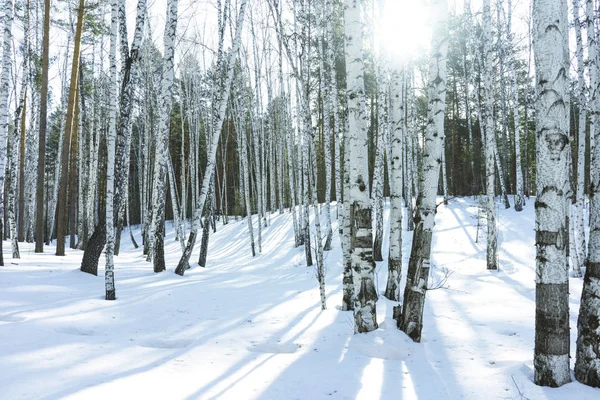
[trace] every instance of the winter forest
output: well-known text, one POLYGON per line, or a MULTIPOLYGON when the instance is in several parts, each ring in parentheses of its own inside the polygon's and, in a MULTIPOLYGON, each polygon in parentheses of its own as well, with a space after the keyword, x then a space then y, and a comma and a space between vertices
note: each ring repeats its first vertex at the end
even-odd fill
POLYGON ((600 0, 0 0, 0 399, 600 399, 600 0))

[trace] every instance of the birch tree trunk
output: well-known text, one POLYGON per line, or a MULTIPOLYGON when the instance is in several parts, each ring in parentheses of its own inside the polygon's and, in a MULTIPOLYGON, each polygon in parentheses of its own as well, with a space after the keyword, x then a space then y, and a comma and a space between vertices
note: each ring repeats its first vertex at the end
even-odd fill
POLYGON ((119 25, 121 49, 122 79, 120 91, 119 118, 117 130, 115 177, 116 184, 115 189, 114 204, 116 215, 117 236, 115 246, 115 255, 119 255, 120 239, 125 211, 125 204, 128 200, 126 195, 128 191, 131 138, 131 116, 133 105, 133 92, 137 71, 138 54, 143 38, 146 9, 146 0, 137 0, 136 22, 133 40, 130 50, 127 43, 127 35, 125 9, 125 0, 119 0, 119 25))
POLYGON ((533 0, 533 40, 536 76, 536 174, 537 198, 535 203, 536 215, 536 317, 534 363, 534 382, 539 385, 557 387, 570 382, 569 355, 569 311, 567 246, 568 242, 567 207, 570 189, 568 180, 569 124, 569 91, 567 75, 569 68, 567 0, 533 0))
POLYGON ((107 162, 106 185, 106 251, 105 284, 106 300, 116 300, 116 294, 114 280, 114 259, 113 261, 115 241, 113 201, 114 197, 115 176, 115 166, 116 128, 116 120, 117 74, 117 63, 116 58, 118 15, 118 0, 111 0, 111 22, 110 41, 109 64, 110 69, 109 94, 109 122, 107 140, 107 162))
MULTIPOLYGON (((226 72, 223 77, 222 83, 218 87, 219 92, 213 105, 213 118, 211 122, 212 135, 213 135, 210 146, 207 153, 207 167, 204 175, 197 205, 194 211, 194 221, 185 250, 174 272, 183 276, 185 270, 188 266, 190 257, 194 247, 201 216, 204 208, 209 187, 216 164, 216 154, 230 92, 234 69, 240 44, 241 33, 246 9, 247 0, 241 0, 239 13, 237 18, 235 34, 229 56, 226 72)), ((225 68, 217 68, 218 72, 225 71, 225 68)), ((216 62, 223 64, 224 57, 216 62)))
POLYGON ((177 18, 178 0, 169 0, 168 2, 164 41, 165 48, 163 58, 163 65, 161 87, 161 94, 159 104, 159 120, 157 138, 155 145, 155 158, 152 200, 153 205, 152 220, 150 231, 150 250, 153 260, 155 273, 165 270, 164 249, 164 229, 166 200, 168 151, 170 127, 170 117, 172 102, 172 91, 174 76, 174 59, 177 18))
MULTIPOLYGON (((578 329, 575 371, 575 378, 581 383, 595 387, 600 387, 600 333, 599 329, 600 323, 600 172, 600 132, 595 125, 595 129, 590 131, 590 138, 593 133, 595 145, 592 151, 590 169, 593 173, 590 188, 590 226, 588 256, 583 286, 580 308, 578 318, 578 329)), ((578 174, 578 198, 578 208, 580 207, 579 190, 584 180, 583 173, 579 179, 579 171, 578 174)), ((594 29, 594 23, 588 24, 588 29, 594 29)), ((583 208, 583 189, 581 195, 581 208, 583 208)), ((594 85, 592 89, 594 93, 598 90, 594 85)), ((593 111, 598 111, 594 107, 593 111)))
POLYGON ((384 232, 383 229, 383 220, 384 200, 383 196, 384 184, 384 161, 386 128, 385 117, 385 89, 386 85, 385 70, 383 66, 384 60, 382 56, 380 56, 376 79, 377 81, 377 143, 375 153, 375 163, 373 181, 373 189, 372 194, 375 213, 375 235, 373 247, 373 256, 375 261, 383 261, 382 249, 384 232))
POLYGON ((429 63, 427 122, 422 160, 421 188, 417 200, 417 209, 415 217, 416 224, 409 262, 407 279, 401 313, 395 310, 394 315, 397 316, 398 327, 408 335, 414 342, 420 342, 421 338, 424 305, 429 275, 432 233, 435 222, 436 202, 436 197, 439 180, 440 159, 444 137, 444 121, 446 97, 448 33, 447 18, 448 10, 446 0, 435 0, 430 5, 432 11, 433 21, 432 25, 433 29, 431 51, 429 63))
MULTIPOLYGON (((2 65, 0 73, 0 224, 4 224, 4 202, 5 170, 7 158, 8 122, 9 103, 8 105, 11 61, 11 48, 12 34, 11 34, 13 18, 13 4, 12 0, 4 0, 3 30, 2 53, 2 65)), ((1 247, 1 240, 0 243, 0 266, 4 266, 1 247)))
POLYGON ((574 224, 575 224, 575 246, 577 254, 576 258, 577 262, 574 269, 575 276, 581 277, 581 268, 585 260, 585 255, 586 249, 585 242, 584 219, 585 183, 585 163, 586 141, 587 108, 585 80, 584 79, 585 65, 583 55, 583 46, 581 30, 581 22, 579 14, 580 5, 578 0, 572 0, 576 42, 577 74, 578 79, 577 81, 578 103, 579 108, 578 129, 577 175, 576 190, 576 212, 574 224))
POLYGON ((385 293, 385 297, 393 301, 400 301, 400 288, 402 265, 402 217, 403 213, 402 200, 402 154, 403 150, 402 141, 404 134, 404 130, 405 122, 404 117, 405 113, 402 88, 404 79, 403 73, 397 70, 393 70, 391 80, 391 102, 392 122, 390 127, 391 135, 390 201, 391 205, 390 220, 389 255, 388 262, 388 278, 385 293))
POLYGON ((516 211, 522 211, 525 202, 524 200, 523 177, 521 158, 521 147, 520 142, 521 130, 519 114, 519 100, 517 74, 517 60, 514 48, 514 41, 511 24, 512 6, 512 0, 508 0, 508 4, 507 37, 508 47, 511 49, 506 51, 510 53, 509 72, 512 86, 513 104, 514 139, 515 141, 515 164, 516 180, 514 206, 516 211))
MULTIPOLYGON (((594 154, 594 146, 600 145, 600 143, 595 142, 596 133, 600 128, 600 99, 598 69, 598 36, 595 23, 595 8, 593 0, 586 0, 586 19, 588 47, 588 58, 587 62, 590 86, 589 101, 589 107, 590 119, 589 123, 590 149, 590 153, 594 154)), ((594 182, 595 174, 594 168, 590 168, 590 182, 594 182)), ((588 241, 588 257, 591 250, 591 246, 588 241)))
POLYGON ((414 91, 412 83, 413 77, 413 71, 406 73, 406 77, 404 81, 404 99, 406 99, 407 118, 405 122, 405 133, 407 145, 405 149, 407 161, 406 164, 406 174, 408 178, 408 190, 405 194, 406 198, 407 216, 407 231, 414 231, 414 212, 413 199, 415 196, 418 171, 415 161, 417 151, 415 146, 416 138, 416 133, 414 117, 415 113, 414 106, 414 91))
POLYGON ((330 46, 326 32, 327 8, 326 2, 322 3, 319 12, 320 19, 319 23, 318 56, 320 63, 320 70, 321 74, 320 81, 321 95, 323 107, 323 134, 325 166, 325 218, 326 240, 324 246, 324 251, 330 251, 333 234, 331 223, 331 213, 330 209, 331 197, 331 166, 332 162, 331 147, 330 95, 329 97, 331 73, 333 71, 326 67, 324 60, 330 46))
POLYGON ((368 145, 367 130, 368 116, 364 107, 365 90, 364 85, 364 67, 362 49, 362 33, 361 8, 363 1, 359 0, 345 0, 344 19, 347 93, 349 126, 348 135, 348 149, 353 163, 348 166, 350 187, 348 195, 350 206, 351 243, 350 250, 353 280, 355 289, 354 304, 355 333, 369 332, 378 328, 376 316, 376 304, 378 296, 374 281, 375 263, 373 259, 372 212, 368 191, 368 158, 366 150, 368 145))
MULTIPOLYGON (((495 175, 494 164, 496 163, 500 173, 502 168, 497 152, 495 136, 495 125, 493 117, 493 108, 494 96, 492 92, 492 68, 491 29, 490 0, 484 0, 483 7, 483 61, 484 65, 482 81, 482 88, 484 104, 482 116, 485 123, 485 161, 486 184, 487 238, 487 248, 486 252, 487 260, 487 269, 494 270, 498 268, 496 223, 495 206, 495 175)), ((502 176, 500 176, 500 184, 503 182, 502 176)))

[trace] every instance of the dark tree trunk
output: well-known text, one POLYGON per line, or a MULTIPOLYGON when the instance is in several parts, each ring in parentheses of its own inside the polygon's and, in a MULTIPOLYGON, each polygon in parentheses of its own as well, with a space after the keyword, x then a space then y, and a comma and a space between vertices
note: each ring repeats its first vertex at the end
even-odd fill
POLYGON ((205 218, 204 223, 201 242, 200 254, 198 263, 200 267, 206 267, 207 251, 209 239, 210 227, 209 214, 205 218))
POLYGON ((96 225, 93 233, 86 244, 80 270, 97 276, 98 263, 106 242, 106 169, 107 155, 106 142, 104 137, 100 138, 98 162, 99 169, 98 178, 98 212, 99 220, 96 225))

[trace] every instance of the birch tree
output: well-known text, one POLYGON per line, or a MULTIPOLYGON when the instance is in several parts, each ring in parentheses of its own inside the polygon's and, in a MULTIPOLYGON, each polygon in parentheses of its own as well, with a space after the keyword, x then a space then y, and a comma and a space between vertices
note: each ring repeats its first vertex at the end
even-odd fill
POLYGON ((585 67, 583 52, 583 43, 582 39, 579 0, 573 0, 572 5, 574 21, 576 44, 577 72, 577 86, 579 111, 578 126, 577 166, 576 199, 575 232, 575 247, 577 252, 576 257, 575 274, 581 277, 581 267, 585 260, 585 256, 586 248, 585 243, 584 218, 585 184, 585 163, 586 141, 587 109, 586 92, 586 86, 584 77, 585 67))
MULTIPOLYGON (((600 172, 600 130, 596 127, 590 134, 595 144, 592 151, 590 170, 594 171, 590 188, 590 221, 589 248, 577 325, 578 329, 575 370, 575 378, 581 383, 595 387, 600 387, 600 333, 599 329, 600 323, 600 172)), ((583 210, 583 184, 584 178, 578 166, 578 197, 577 206, 579 214, 580 206, 583 210)), ((583 223, 579 219, 582 218, 583 213, 577 217, 578 233, 583 237, 583 223)), ((593 92, 597 92, 597 87, 592 87, 593 92)), ((593 23, 587 29, 594 29, 593 23)), ((581 242, 581 237, 578 242, 578 247, 581 242)), ((592 34, 588 30, 588 35, 592 34)))
POLYGON ((165 215, 168 161, 168 150, 170 126, 170 117, 172 102, 172 91, 174 76, 174 63, 175 39, 177 24, 177 18, 178 0, 168 0, 167 15, 164 36, 164 44, 163 67, 159 105, 159 122, 157 132, 157 139, 155 143, 155 158, 152 200, 153 205, 152 220, 150 231, 151 252, 155 273, 165 270, 164 251, 164 222, 165 215))
MULTIPOLYGON (((6 163, 8 132, 9 91, 11 58, 11 51, 13 12, 13 4, 12 0, 6 0, 4 3, 3 27, 2 56, 2 63, 0 73, 0 224, 4 224, 4 201, 5 171, 6 163)), ((0 266, 4 265, 3 260, 0 258, 0 266)), ((0 233, 3 230, 0 226, 0 233)))
POLYGON ((223 71, 223 75, 219 83, 217 91, 217 96, 213 104, 211 127, 213 136, 207 154, 207 165, 202 184, 198 201, 194 211, 194 219, 192 227, 185 250, 174 272, 182 276, 189 263, 189 259, 194 247, 201 216, 203 211, 210 184, 216 165, 216 153, 218 145, 229 97, 237 55, 240 44, 241 33, 246 9, 247 0, 241 0, 240 7, 236 23, 235 35, 232 42, 232 47, 230 51, 226 67, 223 65, 224 57, 221 57, 217 62, 217 71, 223 71))
POLYGON ((428 95, 427 122, 422 159, 421 189, 417 198, 417 209, 415 213, 415 227, 401 314, 397 308, 394 313, 397 319, 398 327, 408 335, 414 342, 420 342, 421 338, 424 305, 430 266, 431 245, 436 209, 436 196, 439 180, 439 173, 442 144, 444 137, 444 121, 446 97, 448 33, 447 18, 447 5, 446 0, 435 0, 430 4, 433 20, 432 25, 433 29, 428 78, 428 95))
POLYGON ((374 281, 375 263, 373 259, 372 212, 369 196, 368 183, 368 157, 366 151, 368 142, 367 131, 368 116, 363 104, 365 95, 364 82, 364 65, 362 53, 362 33, 361 10, 364 1, 358 0, 345 0, 344 19, 348 114, 349 127, 347 144, 350 157, 353 161, 348 167, 350 187, 349 192, 351 231, 347 233, 352 236, 350 250, 353 280, 355 289, 354 306, 355 333, 369 332, 378 328, 376 316, 376 304, 378 296, 374 281))
POLYGON ((114 280, 114 263, 113 259, 115 242, 115 235, 113 223, 114 213, 113 206, 115 175, 116 120, 117 80, 117 64, 116 57, 118 14, 118 0, 111 0, 111 21, 110 40, 109 63, 110 72, 109 89, 109 122, 107 140, 107 153, 106 194, 106 251, 105 284, 106 300, 116 300, 116 294, 114 280))
POLYGON ((569 68, 567 0, 534 0, 532 13, 533 21, 533 45, 536 75, 536 191, 538 195, 535 203, 536 215, 536 318, 534 364, 534 382, 539 385, 557 387, 570 382, 569 355, 569 311, 567 246, 568 242, 567 211, 570 188, 568 180, 569 124, 569 91, 567 75, 569 68))
POLYGON ((402 216, 403 212, 402 203, 402 155, 403 149, 402 142, 405 124, 404 117, 405 113, 402 88, 404 80, 404 75, 397 70, 393 70, 391 80, 391 108, 393 114, 391 127, 391 158, 390 181, 390 203, 391 207, 390 216, 390 230, 388 268, 388 278, 385 292, 385 296, 389 299, 395 301, 400 301, 400 286, 402 266, 402 216))
MULTIPOLYGON (((496 223, 495 206, 495 177, 494 164, 496 164, 500 173, 502 167, 496 152, 495 124, 493 117, 493 107, 494 96, 492 92, 492 68, 491 29, 490 0, 484 0, 483 5, 483 59, 482 96, 484 101, 483 114, 482 116, 485 124, 485 152, 486 198, 487 238, 487 249, 486 253, 487 261, 487 269, 495 270, 498 268, 496 223)), ((503 179, 500 175, 500 182, 502 185, 503 179)))

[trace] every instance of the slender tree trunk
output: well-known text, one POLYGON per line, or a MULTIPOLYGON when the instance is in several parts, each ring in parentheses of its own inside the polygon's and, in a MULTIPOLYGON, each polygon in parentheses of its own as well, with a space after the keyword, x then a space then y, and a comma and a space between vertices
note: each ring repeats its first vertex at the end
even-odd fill
POLYGON ((325 219, 326 239, 323 248, 325 252, 331 250, 331 243, 333 235, 331 220, 331 213, 330 209, 331 197, 331 169, 332 165, 331 144, 330 100, 329 92, 330 88, 329 81, 331 78, 331 71, 325 68, 325 56, 328 52, 329 44, 326 33, 327 7, 326 1, 321 4, 320 11, 318 49, 318 56, 320 64, 320 70, 321 74, 320 81, 321 95, 323 107, 323 147, 325 162, 325 219))
POLYGON ((536 320, 534 362, 534 382, 539 385, 557 387, 570 382, 569 355, 569 310, 567 250, 568 246, 567 208, 568 200, 566 196, 570 191, 568 179, 569 123, 569 91, 567 74, 569 67, 567 0, 533 0, 533 38, 536 78, 536 174, 537 198, 535 203, 536 215, 536 320))
POLYGON ((165 49, 163 59, 163 68, 159 106, 159 119, 157 139, 155 143, 155 159, 152 198, 152 221, 150 229, 150 247, 155 273, 165 271, 164 250, 164 235, 167 177, 170 128, 170 117, 172 102, 174 70, 175 34, 176 36, 178 0, 168 0, 167 14, 164 38, 165 49))
MULTIPOLYGON (((590 228, 587 267, 585 273, 580 308, 578 318, 578 326, 577 347, 575 369, 575 378, 580 382, 593 387, 600 387, 600 333, 599 329, 600 323, 600 268, 600 172, 600 130, 596 128, 589 133, 593 136, 595 144, 591 154, 590 170, 594 171, 590 187, 590 228)), ((578 173, 579 185, 583 184, 584 177, 578 173)), ((594 23, 588 23, 588 29, 594 29, 594 23)), ((598 89, 593 87, 594 93, 598 89)), ((580 196, 583 197, 583 189, 580 196)), ((580 192, 578 187, 578 197, 580 192)))
POLYGON ((394 309, 394 314, 397 318, 398 327, 408 335, 414 342, 420 342, 421 338, 424 305, 430 266, 431 245, 436 209, 436 197, 439 180, 439 165, 444 137, 444 120, 445 110, 447 73, 446 68, 448 43, 447 4, 445 0, 436 0, 430 5, 434 19, 431 52, 429 64, 428 95, 428 122, 426 128, 422 162, 421 187, 417 200, 417 209, 415 219, 416 227, 414 232, 413 241, 409 262, 407 279, 401 313, 394 309))
POLYGON ((391 104, 393 112, 392 123, 390 127, 392 135, 391 140, 390 198, 391 207, 390 218, 390 230, 388 268, 388 278, 385 292, 385 296, 392 301, 400 301, 400 287, 402 267, 402 217, 403 213, 402 200, 402 138, 404 135, 404 130, 405 122, 404 117, 405 113, 402 88, 404 79, 403 73, 397 70, 392 71, 391 94, 392 99, 391 104))
MULTIPOLYGON (((11 51, 13 12, 13 4, 12 0, 5 0, 4 3, 2 54, 2 62, 0 74, 0 220, 3 226, 5 221, 4 210, 5 167, 7 160, 8 120, 9 104, 8 105, 9 92, 11 57, 11 51)), ((4 230, 0 234, 0 266, 4 265, 1 240, 4 236, 4 230)))
POLYGON ((77 24, 75 33, 74 48, 71 71, 71 76, 65 125, 65 130, 63 136, 63 145, 61 158, 60 162, 62 166, 61 170, 57 204, 58 209, 57 214, 57 233, 56 256, 65 256, 65 240, 67 224, 67 192, 69 173, 69 159, 70 149, 73 133, 74 116, 76 104, 76 94, 78 86, 80 49, 84 18, 84 10, 85 0, 79 0, 77 15, 77 24))
POLYGON ((578 122, 578 139, 576 197, 575 234, 575 246, 577 254, 576 257, 577 262, 574 268, 574 274, 579 277, 581 276, 581 267, 584 265, 586 248, 585 243, 584 218, 585 184, 585 163, 586 141, 587 110, 586 91, 584 76, 585 65, 583 55, 583 46, 581 30, 581 22, 579 14, 580 5, 578 0, 572 0, 576 42, 577 74, 578 77, 577 84, 579 115, 578 122))
MULTIPOLYGON (((226 72, 223 77, 222 83, 219 87, 220 92, 217 96, 213 105, 212 135, 213 135, 207 155, 207 167, 204 176, 197 206, 194 212, 194 226, 192 227, 186 248, 174 272, 182 276, 185 270, 188 266, 189 261, 195 242, 201 216, 203 211, 210 182, 215 169, 216 161, 216 153, 229 96, 234 69, 238 51, 240 44, 240 40, 246 8, 247 0, 241 0, 239 13, 237 18, 235 35, 229 55, 226 72)), ((225 71, 225 68, 218 66, 217 71, 225 71)), ((223 65, 223 57, 216 62, 223 65)))
MULTIPOLYGON (((486 201, 487 223, 487 269, 494 270, 498 269, 497 242, 495 204, 495 178, 494 163, 496 163, 500 173, 502 167, 496 150, 495 141, 495 126, 493 116, 493 106, 494 96, 492 92, 492 66, 491 31, 490 0, 484 0, 483 11, 483 57, 484 67, 482 81, 482 86, 483 98, 485 103, 483 109, 483 119, 485 122, 485 153, 486 193, 487 197, 486 201)), ((503 180, 500 176, 501 185, 503 180)))
POLYGON ((106 253, 105 282, 106 300, 116 300, 116 295, 114 277, 114 261, 113 261, 115 241, 114 222, 114 209, 115 165, 116 132, 117 94, 117 63, 116 58, 117 36, 118 14, 118 0, 111 0, 111 21, 110 42, 109 63, 110 70, 109 79, 109 122, 107 140, 107 162, 106 185, 106 253))

